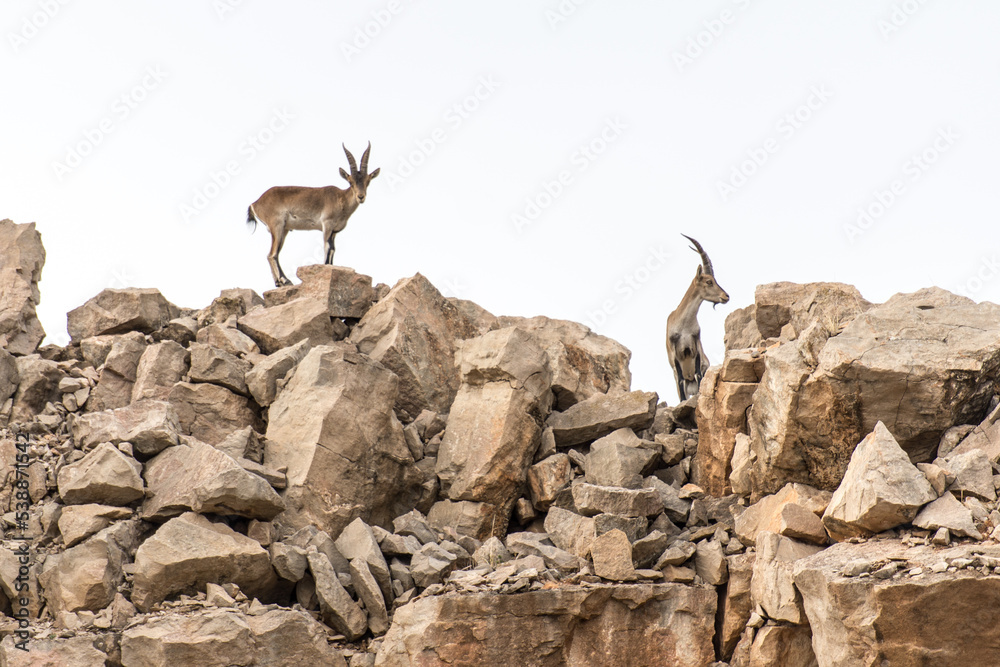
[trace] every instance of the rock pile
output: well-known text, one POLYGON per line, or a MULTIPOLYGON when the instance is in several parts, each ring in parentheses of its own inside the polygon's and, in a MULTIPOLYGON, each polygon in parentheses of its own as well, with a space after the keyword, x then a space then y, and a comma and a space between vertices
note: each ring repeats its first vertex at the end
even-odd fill
POLYGON ((232 288, 201 310, 177 308, 154 289, 106 290, 69 314, 67 347, 44 346, 34 313, 44 252, 33 226, 0 222, 12 288, 0 300, 0 508, 4 517, 0 566, 0 664, 147 665, 491 665, 721 665, 992 664, 999 626, 988 617, 1000 597, 1000 409, 996 401, 1000 343, 1000 308, 929 289, 873 306, 848 285, 779 283, 758 288, 755 304, 729 316, 726 360, 707 374, 699 396, 673 408, 631 385, 628 349, 578 324, 544 318, 495 317, 472 302, 445 298, 420 273, 389 288, 347 268, 315 266, 299 269, 300 284, 264 293, 232 288), (24 614, 31 629, 30 654, 16 648, 24 614), (31 553, 23 570, 18 549, 27 542, 31 553))

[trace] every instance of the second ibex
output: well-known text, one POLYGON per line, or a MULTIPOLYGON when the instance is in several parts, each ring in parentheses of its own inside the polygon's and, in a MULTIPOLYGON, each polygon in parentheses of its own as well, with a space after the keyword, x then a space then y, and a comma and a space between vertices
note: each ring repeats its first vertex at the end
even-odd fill
POLYGON ((291 284, 278 263, 278 257, 288 232, 294 230, 322 230, 325 246, 324 263, 333 264, 335 235, 344 229, 349 218, 366 197, 367 186, 381 171, 377 168, 369 175, 367 171, 371 146, 370 141, 358 167, 352 154, 343 146, 351 171, 349 175, 342 167, 339 174, 350 184, 346 191, 333 186, 321 187, 277 186, 269 189, 248 208, 247 223, 255 227, 258 220, 266 225, 272 236, 272 244, 267 257, 276 287, 291 284))
POLYGON ((669 361, 675 376, 679 399, 683 401, 697 394, 702 380, 709 365, 709 361, 703 349, 700 337, 700 329, 697 319, 698 310, 703 300, 716 304, 728 302, 729 296, 719 285, 715 278, 711 260, 698 241, 690 237, 682 235, 693 243, 693 249, 701 256, 702 264, 698 267, 694 278, 677 308, 668 316, 666 330, 666 344, 669 361))

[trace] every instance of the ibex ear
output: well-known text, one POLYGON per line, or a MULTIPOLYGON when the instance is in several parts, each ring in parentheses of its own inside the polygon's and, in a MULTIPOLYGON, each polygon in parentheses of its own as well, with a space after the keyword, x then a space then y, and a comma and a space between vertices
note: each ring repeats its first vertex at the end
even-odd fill
POLYGON ((379 175, 380 171, 380 168, 376 168, 368 177, 368 182, 369 182, 379 175))
POLYGON ((352 181, 351 180, 348 173, 344 168, 340 168, 339 172, 342 177, 350 183, 352 181))
POLYGON ((703 272, 702 266, 699 263, 698 267, 697 265, 696 276, 701 276, 703 272))

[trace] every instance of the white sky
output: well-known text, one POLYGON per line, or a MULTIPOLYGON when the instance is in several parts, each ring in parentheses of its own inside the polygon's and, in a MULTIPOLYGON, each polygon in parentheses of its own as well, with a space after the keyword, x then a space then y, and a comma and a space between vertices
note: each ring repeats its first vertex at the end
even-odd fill
MULTIPOLYGON (((337 243, 336 261, 389 284, 420 271, 447 295, 469 298, 497 314, 544 315, 581 321, 632 349, 633 387, 676 399, 664 348, 664 320, 681 299, 699 261, 679 233, 697 237, 709 253, 731 304, 701 311, 704 344, 712 361, 721 362, 724 317, 752 301, 754 286, 776 280, 854 283, 870 301, 933 284, 980 299, 1000 301, 997 224, 1000 88, 1000 2, 891 0, 674 2, 387 0, 356 2, 229 0, 118 1, 5 0, 0 8, 0 78, 5 96, 0 111, 0 218, 37 223, 48 253, 39 312, 50 342, 66 343, 65 313, 107 287, 155 286, 179 306, 203 308, 225 287, 250 287, 261 293, 273 286, 265 258, 270 239, 263 226, 251 236, 244 225, 247 206, 271 185, 341 185, 342 141, 359 157, 368 139, 373 145, 370 167, 383 170, 337 243), (850 235, 862 206, 877 215, 850 235)), ((322 258, 320 233, 294 232, 280 255, 286 274, 322 258)))

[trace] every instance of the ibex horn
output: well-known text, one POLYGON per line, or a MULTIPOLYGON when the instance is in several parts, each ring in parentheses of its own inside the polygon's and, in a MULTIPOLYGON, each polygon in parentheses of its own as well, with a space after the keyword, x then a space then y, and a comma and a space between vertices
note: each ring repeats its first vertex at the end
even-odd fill
POLYGON ((704 250, 699 242, 693 238, 683 234, 681 235, 695 245, 691 249, 694 250, 701 256, 703 267, 706 273, 714 276, 714 270, 710 259, 708 255, 704 250))

